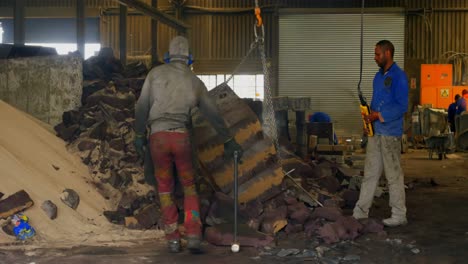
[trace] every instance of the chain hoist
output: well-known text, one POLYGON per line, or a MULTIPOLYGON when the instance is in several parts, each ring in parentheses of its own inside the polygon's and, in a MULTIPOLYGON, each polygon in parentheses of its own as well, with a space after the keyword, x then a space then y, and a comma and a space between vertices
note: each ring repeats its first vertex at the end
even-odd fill
POLYGON ((276 150, 278 160, 281 165, 280 151, 278 139, 278 135, 276 122, 272 98, 272 94, 270 82, 270 72, 266 58, 265 45, 265 30, 260 7, 257 0, 255 0, 255 5, 254 12, 256 20, 254 27, 254 40, 251 44, 248 52, 234 70, 229 78, 224 81, 225 85, 232 79, 254 50, 258 49, 262 65, 262 69, 264 76, 264 95, 262 116, 263 120, 263 133, 272 140, 276 150))

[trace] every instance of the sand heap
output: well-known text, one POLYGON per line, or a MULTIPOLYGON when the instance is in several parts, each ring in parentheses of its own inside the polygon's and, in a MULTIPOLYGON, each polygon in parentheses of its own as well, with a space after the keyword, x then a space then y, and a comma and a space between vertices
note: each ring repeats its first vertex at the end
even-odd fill
MULTIPOLYGON (((4 198, 21 190, 25 190, 34 202, 33 206, 24 212, 30 219, 30 223, 36 230, 37 234, 32 243, 63 244, 99 244, 107 242, 157 237, 161 235, 160 231, 138 231, 111 224, 103 215, 103 211, 112 209, 113 201, 106 201, 91 182, 91 177, 86 166, 81 162, 80 158, 69 153, 66 148, 65 143, 32 117, 14 108, 0 100, 0 192, 5 194, 4 198), (74 189, 80 195, 80 204, 76 210, 71 209, 60 200, 60 195, 65 188, 74 189), (50 200, 58 206, 58 217, 54 220, 49 219, 39 206, 46 200, 50 200)), ((0 231, 0 244, 10 243, 16 239, 0 231)))

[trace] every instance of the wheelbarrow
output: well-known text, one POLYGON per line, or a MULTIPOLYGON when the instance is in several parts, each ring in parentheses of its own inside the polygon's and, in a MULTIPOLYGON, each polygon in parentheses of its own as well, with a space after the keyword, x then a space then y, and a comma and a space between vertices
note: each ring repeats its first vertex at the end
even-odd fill
POLYGON ((433 136, 426 138, 426 144, 428 148, 429 152, 429 159, 433 159, 433 155, 435 152, 438 156, 438 159, 441 160, 446 157, 446 155, 450 146, 450 139, 449 134, 440 134, 442 135, 433 136))

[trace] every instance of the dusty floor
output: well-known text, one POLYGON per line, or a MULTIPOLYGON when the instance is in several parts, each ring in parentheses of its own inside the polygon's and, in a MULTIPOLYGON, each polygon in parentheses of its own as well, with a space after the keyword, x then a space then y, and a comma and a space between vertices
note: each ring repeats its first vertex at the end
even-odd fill
MULTIPOLYGON (((243 248, 239 254, 232 254, 228 248, 205 245, 205 254, 195 255, 185 252, 178 254, 166 253, 163 241, 143 241, 128 247, 113 248, 103 247, 77 247, 69 249, 25 249, 21 246, 14 246, 8 249, 0 250, 0 263, 69 263, 73 264, 84 263, 234 263, 373 263, 465 263, 468 258, 468 187, 468 153, 457 153, 444 160, 429 160, 427 150, 412 150, 402 156, 406 178, 406 182, 409 187, 407 191, 408 226, 386 229, 388 235, 384 237, 372 236, 361 237, 355 241, 348 241, 333 245, 325 245, 317 239, 308 240, 297 237, 286 239, 279 239, 276 247, 257 250, 243 248), (291 256, 279 257, 280 249, 297 250, 291 256)), ((388 197, 386 195, 376 200, 370 216, 380 219, 389 216, 388 197)))

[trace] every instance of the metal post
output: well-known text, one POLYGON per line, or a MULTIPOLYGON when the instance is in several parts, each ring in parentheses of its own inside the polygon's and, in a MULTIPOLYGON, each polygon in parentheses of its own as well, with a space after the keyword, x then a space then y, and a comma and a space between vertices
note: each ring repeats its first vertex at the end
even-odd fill
POLYGON ((17 0, 15 1, 14 2, 14 44, 20 45, 24 45, 25 43, 25 0, 17 0))
POLYGON ((234 244, 237 244, 238 220, 237 222, 238 218, 238 153, 236 150, 234 153, 234 244))
POLYGON ((289 130, 288 109, 284 110, 281 110, 275 111, 275 118, 277 123, 278 135, 280 139, 289 141, 291 140, 289 132, 289 130))
POLYGON ((120 59, 121 63, 125 66, 127 63, 127 47, 126 43, 127 39, 127 16, 128 10, 126 5, 120 5, 119 22, 119 33, 120 55, 120 59))
POLYGON ((84 58, 85 54, 85 0, 77 0, 76 3, 77 3, 76 10, 77 28, 76 32, 77 38, 77 49, 82 57, 84 58))
POLYGON ((304 157, 304 151, 305 147, 304 140, 304 131, 305 115, 305 111, 297 110, 296 113, 296 142, 297 148, 296 152, 298 156, 303 157, 304 157))
MULTIPOLYGON (((159 64, 158 51, 157 49, 158 45, 158 21, 152 18, 151 23, 151 66, 153 67, 159 64)), ((158 4, 158 0, 152 0, 152 7, 157 9, 158 4)))
POLYGON ((175 16, 177 20, 181 20, 182 14, 182 7, 178 5, 176 5, 175 10, 175 16))

